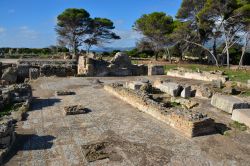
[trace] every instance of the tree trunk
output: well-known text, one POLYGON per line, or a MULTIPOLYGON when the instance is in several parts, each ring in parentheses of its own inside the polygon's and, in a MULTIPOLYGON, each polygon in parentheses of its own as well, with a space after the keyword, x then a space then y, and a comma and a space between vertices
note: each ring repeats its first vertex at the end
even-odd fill
POLYGON ((170 64, 172 64, 171 56, 168 46, 167 49, 166 47, 169 59, 170 64))
POLYGON ((202 48, 208 52, 209 52, 211 56, 212 56, 215 61, 217 67, 219 67, 218 60, 217 59, 211 51, 202 45, 197 43, 186 40, 184 40, 184 41, 198 46, 202 48))
POLYGON ((217 46, 217 42, 216 37, 214 37, 213 50, 214 57, 215 56, 218 60, 217 53, 217 49, 216 51, 217 46))
POLYGON ((246 35, 245 42, 242 48, 242 53, 239 64, 238 68, 242 67, 243 63, 243 61, 246 50, 249 40, 249 31, 246 35))
POLYGON ((155 59, 157 62, 158 58, 158 53, 159 55, 158 51, 155 55, 155 59))
POLYGON ((230 68, 230 59, 229 50, 228 46, 227 37, 225 38, 226 42, 225 40, 226 44, 226 48, 227 60, 227 68, 230 68))
POLYGON ((228 36, 227 36, 223 21, 222 20, 222 24, 220 25, 222 25, 224 37, 226 46, 225 46, 227 57, 227 68, 230 68, 230 60, 229 49, 228 36))

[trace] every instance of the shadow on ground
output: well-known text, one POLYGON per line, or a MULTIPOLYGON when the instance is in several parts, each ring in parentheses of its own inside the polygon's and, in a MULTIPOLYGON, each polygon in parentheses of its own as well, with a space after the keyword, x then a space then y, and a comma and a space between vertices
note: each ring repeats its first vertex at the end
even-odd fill
POLYGON ((8 162, 12 157, 16 155, 20 152, 22 151, 39 150, 51 149, 52 145, 53 145, 53 141, 56 137, 50 135, 40 136, 33 134, 27 134, 23 135, 21 134, 17 134, 16 136, 16 140, 10 151, 3 161, 4 164, 8 162))
POLYGON ((43 108, 53 106, 57 103, 61 102, 61 99, 53 98, 44 99, 40 98, 34 98, 33 97, 31 106, 30 111, 34 111, 38 109, 42 109, 43 108))

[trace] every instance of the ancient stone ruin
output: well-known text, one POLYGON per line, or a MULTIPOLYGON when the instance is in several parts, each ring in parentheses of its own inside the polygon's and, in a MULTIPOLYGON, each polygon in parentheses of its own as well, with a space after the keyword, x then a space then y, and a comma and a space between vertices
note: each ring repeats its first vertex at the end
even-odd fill
MULTIPOLYGON (((130 88, 126 88, 126 85, 118 84, 114 84, 108 85, 104 87, 107 91, 126 102, 137 108, 141 111, 146 113, 167 124, 179 131, 183 134, 189 137, 193 137, 210 133, 214 131, 214 121, 210 118, 203 114, 199 112, 188 109, 185 109, 173 107, 169 107, 168 103, 159 102, 153 99, 149 93, 140 89, 139 86, 127 86, 130 88)), ((174 88, 166 91, 171 94, 175 94, 176 90, 175 86, 169 86, 174 88)))
POLYGON ((219 80, 223 83, 225 83, 228 79, 228 77, 224 75, 223 76, 223 72, 217 71, 208 72, 204 71, 198 71, 196 72, 194 71, 181 68, 177 68, 179 69, 174 69, 167 72, 167 75, 170 76, 175 77, 179 77, 183 78, 199 80, 206 81, 210 81, 219 80))
POLYGON ((78 66, 78 75, 93 76, 132 76, 147 75, 147 70, 148 72, 147 66, 141 65, 133 65, 131 62, 130 58, 126 54, 119 52, 118 52, 111 61, 108 61, 96 59, 85 56, 81 56, 79 57, 78 66))
POLYGON ((4 119, 2 118, 0 122, 0 163, 2 163, 3 159, 3 157, 7 155, 11 148, 14 143, 15 139, 15 131, 13 121, 12 119, 4 118, 4 119))

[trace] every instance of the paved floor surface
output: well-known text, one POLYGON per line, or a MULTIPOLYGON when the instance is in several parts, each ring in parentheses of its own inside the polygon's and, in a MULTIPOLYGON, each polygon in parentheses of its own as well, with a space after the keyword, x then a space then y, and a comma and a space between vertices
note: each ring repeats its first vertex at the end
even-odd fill
MULTIPOLYGON (((173 129, 165 124, 138 110, 108 93, 103 89, 102 85, 92 83, 95 78, 42 78, 32 83, 35 98, 27 120, 17 124, 17 144, 6 161, 6 165, 14 166, 17 165, 51 165, 55 166, 70 165, 131 165, 141 166, 150 165, 216 165, 248 165, 250 162, 250 136, 248 133, 242 134, 236 139, 218 134, 210 135, 191 139, 184 137, 173 129), (88 162, 86 155, 86 151, 83 147, 87 145, 97 145, 104 142, 107 142, 107 147, 110 154, 109 159, 105 159, 88 162), (81 104, 92 111, 87 114, 68 116, 64 116, 63 107, 75 104, 81 104), (54 96, 55 91, 69 89, 75 91, 77 95, 61 97, 54 96)), ((105 83, 135 79, 134 77, 116 78, 98 78, 105 83)), ((215 117, 229 121, 229 115, 225 115, 214 109, 211 113, 215 117)), ((208 108, 199 108, 207 112, 212 107, 208 105, 208 108)), ((156 79, 155 76, 150 79, 156 79)))

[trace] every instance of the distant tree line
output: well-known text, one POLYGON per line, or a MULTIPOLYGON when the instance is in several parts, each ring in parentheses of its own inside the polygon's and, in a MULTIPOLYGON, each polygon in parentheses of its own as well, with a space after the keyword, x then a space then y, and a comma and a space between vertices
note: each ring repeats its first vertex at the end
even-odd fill
POLYGON ((29 57, 35 57, 35 56, 39 57, 43 56, 56 55, 62 53, 68 53, 69 51, 69 49, 65 47, 55 46, 49 46, 51 47, 41 48, 18 48, 4 47, 0 48, 0 55, 1 57, 12 58, 29 57))
POLYGON ((179 54, 180 59, 187 55, 198 56, 201 60, 208 56, 210 60, 218 66, 221 62, 222 65, 225 61, 228 66, 236 61, 240 65, 244 64, 244 59, 247 59, 246 56, 250 57, 249 54, 250 32, 249 34, 250 26, 250 0, 183 0, 180 8, 177 13, 175 18, 172 17, 163 12, 156 12, 149 14, 145 14, 136 21, 133 28, 145 36, 137 45, 136 51, 142 53, 149 50, 153 51, 156 59, 157 59, 159 54, 163 52, 171 61, 171 56, 175 54, 179 54))
POLYGON ((0 48, 0 53, 5 54, 11 54, 9 55, 14 54, 49 54, 64 53, 69 52, 69 49, 65 47, 49 46, 51 47, 41 48, 18 48, 4 47, 0 48))

